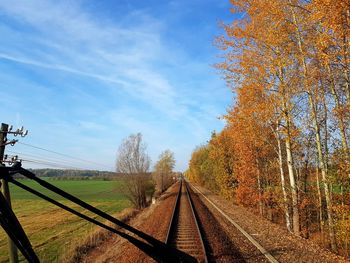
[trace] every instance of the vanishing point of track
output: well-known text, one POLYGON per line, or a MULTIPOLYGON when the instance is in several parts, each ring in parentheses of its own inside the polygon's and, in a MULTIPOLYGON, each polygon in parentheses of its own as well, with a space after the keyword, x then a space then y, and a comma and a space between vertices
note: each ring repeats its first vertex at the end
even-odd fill
POLYGON ((167 244, 188 254, 193 257, 199 262, 208 262, 202 236, 197 220, 189 190, 187 184, 184 180, 181 180, 170 224, 166 240, 167 244))

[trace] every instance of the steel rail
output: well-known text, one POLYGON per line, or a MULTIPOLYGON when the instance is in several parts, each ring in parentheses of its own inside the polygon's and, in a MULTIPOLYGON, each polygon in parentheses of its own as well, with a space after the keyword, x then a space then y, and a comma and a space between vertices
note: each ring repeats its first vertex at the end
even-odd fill
POLYGON ((196 187, 192 185, 192 187, 208 201, 216 210, 242 233, 258 250, 266 257, 269 262, 274 263, 278 263, 279 261, 275 258, 261 245, 249 234, 239 225, 231 218, 216 205, 207 197, 196 187))
POLYGON ((192 199, 191 194, 189 190, 188 184, 189 183, 185 182, 185 188, 187 192, 188 199, 190 204, 190 206, 195 223, 197 231, 199 234, 200 241, 201 245, 204 255, 204 262, 206 263, 208 262, 206 249, 204 243, 201 230, 200 229, 198 223, 198 218, 196 215, 194 208, 192 199))
POLYGON ((179 206, 179 200, 181 195, 182 181, 182 179, 179 184, 179 188, 175 202, 174 208, 173 209, 171 218, 168 230, 165 241, 166 244, 168 244, 169 238, 174 225, 175 217, 175 215, 179 206))
POLYGON ((208 262, 206 250, 203 239, 202 234, 202 233, 199 227, 198 220, 190 193, 187 184, 185 180, 181 180, 179 190, 176 199, 171 218, 167 234, 166 240, 165 244, 171 245, 172 240, 171 239, 174 234, 174 232, 179 225, 178 226, 178 222, 179 212, 180 214, 179 208, 181 200, 181 196, 182 194, 186 194, 187 195, 186 202, 188 202, 190 211, 190 215, 194 222, 194 231, 198 234, 199 244, 194 243, 193 245, 198 246, 199 250, 202 252, 204 261, 202 261, 206 263, 208 262), (182 187, 184 187, 186 193, 182 193, 182 187))

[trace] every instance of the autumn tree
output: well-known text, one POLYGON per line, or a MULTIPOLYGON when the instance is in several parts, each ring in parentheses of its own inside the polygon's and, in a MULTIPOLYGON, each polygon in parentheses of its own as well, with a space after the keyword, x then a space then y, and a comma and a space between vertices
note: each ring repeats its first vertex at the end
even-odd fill
POLYGON ((198 147, 192 152, 191 159, 189 163, 189 169, 187 173, 186 173, 188 178, 192 181, 205 185, 208 182, 213 180, 213 175, 212 170, 213 166, 210 162, 209 155, 209 146, 207 145, 203 145, 198 147))
POLYGON ((124 175, 125 191, 126 195, 134 205, 136 207, 139 209, 143 208, 147 205, 146 194, 147 187, 149 183, 150 179, 149 169, 150 167, 150 158, 146 152, 146 145, 142 141, 142 133, 133 134, 124 139, 118 150, 116 164, 116 172, 124 175))
POLYGON ((349 203, 346 198, 349 192, 350 160, 349 156, 350 100, 349 36, 350 30, 350 4, 348 0, 331 1, 269 0, 231 0, 232 10, 240 18, 223 26, 225 34, 217 39, 217 44, 224 52, 224 60, 217 65, 235 96, 235 103, 229 110, 225 117, 227 124, 223 131, 215 135, 208 144, 195 150, 190 161, 189 173, 193 179, 201 183, 215 182, 217 188, 221 194, 227 193, 239 203, 251 206, 255 204, 262 215, 269 217, 275 213, 283 212, 287 229, 298 235, 309 237, 309 227, 313 210, 319 214, 319 220, 314 222, 320 226, 322 236, 327 229, 329 244, 333 251, 337 251, 339 244, 345 252, 350 239, 346 240, 342 234, 350 223, 349 203), (327 227, 322 223, 327 221, 327 227))
POLYGON ((345 234, 350 231, 350 176, 349 140, 350 122, 350 68, 349 64, 350 38, 350 4, 348 0, 331 1, 273 0, 231 0, 233 13, 239 18, 228 24, 223 24, 224 34, 217 39, 218 47, 223 50, 223 61, 217 64, 227 83, 234 93, 234 103, 225 116, 226 126, 221 132, 215 133, 207 144, 196 149, 191 156, 188 173, 191 179, 208 187, 239 204, 256 208, 262 216, 286 225, 287 229, 297 235, 307 238, 319 236, 316 229, 320 229, 321 243, 344 255, 349 255, 350 236, 345 234), (280 222, 282 213, 284 217, 284 222, 280 222))
MULTIPOLYGON (((293 81, 293 60, 285 54, 290 45, 288 39, 288 25, 284 17, 282 5, 280 1, 238 1, 231 1, 235 6, 235 11, 246 14, 240 21, 236 21, 231 25, 224 25, 227 37, 219 38, 218 44, 226 53, 226 60, 218 65, 225 75, 226 80, 231 84, 238 95, 245 93, 245 89, 260 91, 267 99, 261 103, 260 107, 265 104, 273 106, 264 113, 268 115, 265 120, 270 126, 276 139, 275 148, 282 150, 281 143, 285 144, 286 163, 289 179, 292 200, 293 228, 295 234, 299 235, 299 203, 297 189, 297 183, 293 158, 293 141, 295 137, 295 122, 293 114, 293 98, 298 89, 291 89, 293 81)), ((284 194, 286 219, 288 229, 290 224, 288 199, 285 186, 283 160, 282 152, 279 152, 278 160, 280 165, 281 183, 284 194)), ((251 101, 255 100, 253 91, 251 93, 251 101)), ((260 114, 260 118, 264 115, 260 114)))
POLYGON ((165 150, 159 155, 159 159, 155 165, 154 168, 153 177, 156 183, 157 191, 162 192, 166 189, 172 184, 174 173, 173 175, 173 170, 175 163, 174 153, 169 150, 165 150))
POLYGON ((235 196, 235 192, 238 185, 237 179, 234 173, 235 156, 231 137, 228 128, 226 127, 219 133, 213 132, 211 138, 208 145, 209 149, 208 157, 210 161, 209 162, 212 167, 211 171, 212 177, 207 179, 205 183, 206 187, 207 187, 213 191, 219 193, 223 196, 228 199, 234 200, 235 196))

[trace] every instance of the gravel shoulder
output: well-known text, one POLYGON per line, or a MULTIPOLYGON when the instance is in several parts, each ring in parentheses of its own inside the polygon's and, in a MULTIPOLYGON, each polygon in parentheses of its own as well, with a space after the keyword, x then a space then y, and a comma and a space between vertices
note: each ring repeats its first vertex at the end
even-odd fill
POLYGON ((199 226, 200 226, 207 252, 208 260, 210 262, 230 262, 234 263, 243 262, 267 262, 262 254, 250 243, 245 240, 243 236, 239 235, 232 236, 232 231, 228 231, 225 225, 218 223, 218 219, 202 201, 198 195, 192 191, 192 199, 198 219, 199 226))
MULTIPOLYGON (((330 252, 322 248, 308 240, 294 236, 280 226, 258 216, 249 210, 243 207, 237 206, 204 188, 194 184, 199 190, 226 214, 246 231, 280 262, 323 262, 327 263, 334 262, 344 263, 349 261, 330 252)), ((204 234, 204 241, 206 245, 209 262, 268 262, 264 255, 226 219, 202 196, 194 191, 192 197, 201 230, 204 234)), ((157 238, 158 240, 165 241, 178 189, 179 184, 174 184, 157 200, 156 204, 152 205, 140 212, 137 216, 130 220, 129 224, 142 231, 157 238)), ((93 262, 156 262, 140 250, 125 240, 116 235, 112 235, 100 245, 91 251, 90 251, 82 261, 86 263, 93 262)))
MULTIPOLYGON (((167 190, 156 202, 156 203, 146 208, 142 211, 129 222, 130 225, 162 241, 165 241, 168 228, 179 185, 176 183, 167 190)), ((124 239, 116 235, 113 235, 97 248, 89 252, 82 262, 87 263, 118 262, 128 262, 132 263, 139 262, 155 262, 143 252, 124 239)))
MULTIPOLYGON (((234 204, 198 185, 192 184, 196 187, 208 198, 234 221, 237 223, 257 241, 280 262, 317 262, 332 263, 337 262, 341 263, 350 262, 344 258, 336 255, 327 250, 322 248, 308 240, 294 236, 280 226, 256 215, 244 207, 234 205, 234 204)), ((234 226, 226 219, 207 201, 200 194, 198 195, 215 217, 216 219, 231 237, 233 243, 238 243, 234 240, 240 240, 242 236, 234 226)), ((240 251, 247 263, 253 258, 260 260, 259 257, 255 258, 255 252, 250 252, 244 249, 240 251), (248 253, 252 253, 250 257, 248 253)), ((250 242, 245 237, 245 242, 250 242)), ((236 246, 239 248, 242 246, 238 245, 236 246)), ((261 258, 261 262, 265 261, 261 258)))

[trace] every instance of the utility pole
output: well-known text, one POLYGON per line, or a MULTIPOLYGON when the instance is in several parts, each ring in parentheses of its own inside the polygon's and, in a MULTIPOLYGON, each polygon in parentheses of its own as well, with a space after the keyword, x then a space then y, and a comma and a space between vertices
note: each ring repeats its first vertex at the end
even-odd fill
MULTIPOLYGON (((13 144, 17 141, 15 140, 14 140, 8 143, 7 140, 7 136, 8 132, 13 133, 15 136, 20 134, 21 135, 25 134, 25 136, 27 132, 23 133, 23 127, 21 130, 17 130, 16 132, 11 132, 12 128, 12 125, 9 132, 9 127, 8 124, 1 123, 0 137, 0 165, 2 165, 3 166, 5 147, 8 144, 15 145, 13 144)), ((16 245, 13 242, 9 236, 8 239, 9 257, 10 263, 17 263, 19 262, 18 257, 18 253, 16 245)), ((11 208, 11 204, 10 193, 8 183, 6 180, 2 179, 0 183, 2 189, 1 190, 2 193, 8 203, 8 204, 11 208)))

